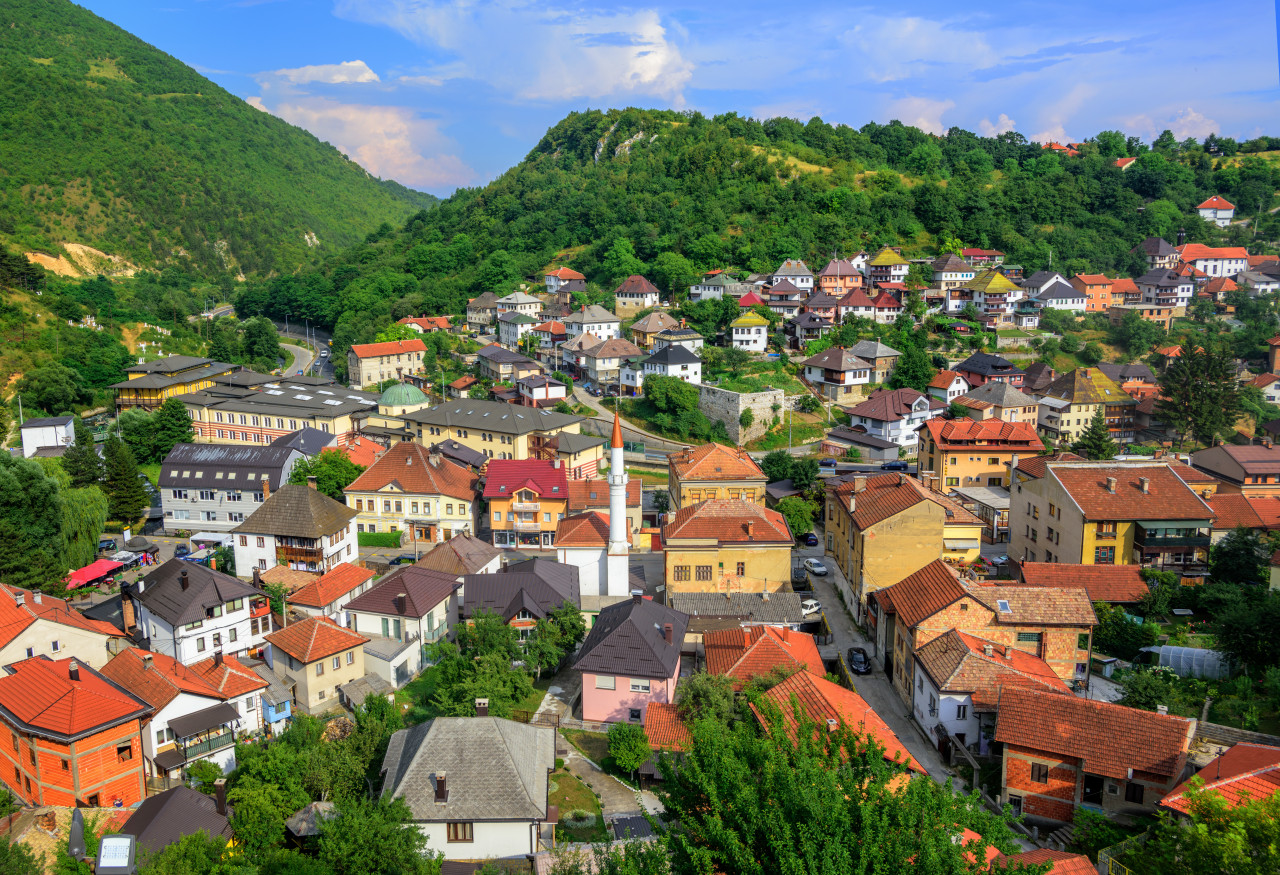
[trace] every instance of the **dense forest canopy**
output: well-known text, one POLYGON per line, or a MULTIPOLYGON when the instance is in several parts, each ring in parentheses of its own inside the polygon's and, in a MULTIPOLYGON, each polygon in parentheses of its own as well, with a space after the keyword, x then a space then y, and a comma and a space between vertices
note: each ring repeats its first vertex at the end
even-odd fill
POLYGON ((0 205, 0 241, 13 247, 56 254, 63 242, 83 243, 145 267, 174 264, 212 276, 292 271, 324 252, 350 245, 382 221, 399 221, 436 199, 388 181, 380 181, 311 134, 247 104, 177 60, 67 0, 9 0, 0 6, 0 205))

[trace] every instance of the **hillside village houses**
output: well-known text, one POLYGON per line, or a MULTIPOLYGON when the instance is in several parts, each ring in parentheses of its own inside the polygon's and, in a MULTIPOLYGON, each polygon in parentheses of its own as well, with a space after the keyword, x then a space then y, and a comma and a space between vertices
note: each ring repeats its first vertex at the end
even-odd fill
POLYGON ((353 344, 348 355, 348 381, 355 388, 367 388, 389 379, 403 380, 405 376, 421 373, 426 347, 422 340, 413 339, 365 344, 353 344))
POLYGON ((264 571, 278 564, 298 570, 325 573, 339 563, 352 561, 356 554, 356 530, 353 524, 358 512, 319 492, 312 476, 306 484, 286 484, 276 491, 242 523, 232 530, 237 572, 246 576, 254 569, 264 571))

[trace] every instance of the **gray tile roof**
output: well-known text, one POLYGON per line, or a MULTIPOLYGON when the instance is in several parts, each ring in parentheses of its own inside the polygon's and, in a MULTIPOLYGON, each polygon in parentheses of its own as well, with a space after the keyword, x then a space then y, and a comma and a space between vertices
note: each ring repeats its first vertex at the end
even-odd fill
POLYGON ((672 607, 689 615, 691 619, 704 618, 739 618, 744 621, 768 624, 790 624, 803 622, 804 618, 801 605, 802 597, 799 593, 698 593, 670 593, 668 597, 672 607))
POLYGON ((476 573, 503 552, 482 540, 470 535, 456 535, 449 540, 439 544, 420 557, 414 567, 437 571, 457 576, 476 573))
POLYGON ((20 428, 29 428, 59 426, 65 425, 73 421, 73 416, 68 415, 66 416, 61 416, 38 418, 25 419, 20 428))
POLYGON ((701 359, 697 354, 682 345, 673 344, 662 348, 647 359, 646 363, 657 365, 674 365, 700 363, 701 359))
POLYGON ((468 575, 463 578, 464 587, 463 616, 469 618, 481 610, 497 613, 508 620, 524 609, 539 619, 567 601, 580 606, 578 568, 544 559, 536 558, 509 565, 497 573, 468 575))
POLYGON ((870 360, 878 358, 901 356, 900 352, 876 340, 863 340, 848 349, 849 351, 864 359, 870 360))
POLYGON ((566 325, 573 324, 601 323, 606 322, 621 322, 620 318, 600 305, 589 305, 572 313, 562 320, 566 325))
POLYGON ((285 484, 277 490, 252 514, 232 532, 297 537, 314 539, 333 534, 347 525, 357 514, 355 510, 306 485, 298 484, 285 484))
POLYGON ((535 431, 561 428, 582 421, 583 417, 559 413, 551 410, 518 406, 496 401, 471 399, 455 399, 431 408, 406 413, 401 418, 417 424, 457 428, 472 428, 511 434, 524 434, 535 431))
POLYGON ((658 679, 672 677, 678 665, 681 647, 690 620, 687 614, 643 598, 634 597, 601 610, 579 653, 574 669, 578 671, 658 679), (664 636, 665 623, 673 626, 672 643, 668 644, 664 636))
POLYGON ((289 447, 295 449, 309 457, 317 455, 325 448, 336 447, 336 435, 308 426, 291 433, 278 437, 271 442, 270 446, 277 447, 289 447))
POLYGON ((549 773, 555 766, 555 730, 551 727, 519 723, 495 717, 442 717, 393 733, 383 763, 383 792, 405 800, 415 822, 543 820, 547 813, 549 773), (435 802, 437 776, 444 775, 448 798, 443 802, 435 802))
POLYGON ((177 355, 173 355, 148 362, 133 365, 125 369, 126 373, 176 373, 184 370, 208 365, 214 362, 210 359, 201 357, 177 355))
POLYGON ((605 438, 601 436, 570 433, 560 433, 551 439, 552 445, 560 452, 576 453, 607 442, 605 438))
POLYGON ((807 367, 819 367, 825 369, 840 371, 857 370, 868 370, 874 368, 873 364, 852 350, 842 347, 834 346, 799 363, 807 367))
POLYGON ((176 444, 162 464, 158 482, 160 487, 184 487, 192 489, 242 489, 259 492, 263 481, 268 481, 273 489, 282 485, 285 465, 296 451, 293 447, 282 445, 249 446, 200 443, 176 444))
POLYGON ((146 609, 160 617, 172 626, 182 625, 205 620, 207 610, 233 600, 258 595, 258 591, 248 584, 198 563, 175 558, 156 567, 140 580, 141 590, 136 597, 146 609), (182 588, 182 576, 185 571, 187 578, 187 589, 182 588))
POLYGON ((967 393, 963 396, 968 399, 986 402, 1002 408, 1019 407, 1033 407, 1037 405, 1037 401, 1006 382, 1000 381, 990 381, 967 393))

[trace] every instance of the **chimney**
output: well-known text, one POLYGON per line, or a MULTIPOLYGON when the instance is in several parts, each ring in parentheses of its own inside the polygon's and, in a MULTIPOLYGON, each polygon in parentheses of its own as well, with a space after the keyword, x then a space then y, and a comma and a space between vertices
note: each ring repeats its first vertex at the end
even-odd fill
POLYGON ((1116 494, 1117 479, 1113 477, 1108 477, 1106 480, 1106 487, 1109 494, 1116 494))
POLYGON ((1168 715, 1168 706, 1163 704, 1158 704, 1156 707, 1156 713, 1163 715, 1168 715))
POLYGON ((864 491, 866 487, 867 479, 866 475, 856 475, 853 479, 853 491, 855 494, 864 491))
POLYGON ((632 599, 633 603, 638 603, 642 601, 642 590, 638 589, 632 589, 630 592, 632 599))
POLYGON ((74 658, 69 661, 69 680, 78 682, 80 679, 80 674, 78 662, 74 658))
POLYGON ((1146 477, 1140 477, 1139 481, 1141 492, 1144 494, 1149 494, 1150 479, 1146 477))
POLYGON ((1213 492, 1211 489, 1205 488, 1207 489, 1202 490, 1201 496, 1206 501, 1213 496, 1213 492))
POLYGON ((269 479, 264 478, 261 482, 262 486, 264 501, 270 497, 270 490, 271 488, 269 479))
POLYGON ((988 657, 993 657, 993 645, 989 644, 985 644, 983 648, 984 655, 988 657))
POLYGON ((663 625, 663 633, 665 642, 669 645, 673 643, 673 626, 670 622, 663 625))
POLYGON ((446 781, 446 772, 440 771, 436 773, 435 794, 434 801, 439 804, 447 802, 448 798, 448 793, 446 781))
POLYGON ((753 537, 754 522, 749 519, 746 523, 746 532, 749 538, 753 537))
POLYGON ((1014 453, 1011 455, 1010 464, 1011 470, 1016 469, 1018 465, 1019 459, 1019 454, 1014 453))
POLYGON ((828 731, 829 733, 833 733, 837 730, 838 726, 838 721, 833 718, 828 718, 826 722, 828 731))
POLYGON ((905 485, 907 477, 906 473, 899 472, 899 478, 898 485, 901 486, 905 485))
POLYGON ((1006 644, 1003 655, 1006 660, 1012 661, 1014 649, 1006 644))
POLYGON ((180 572, 180 580, 181 590, 186 591, 189 587, 188 571, 185 569, 180 572))
POLYGON ((307 484, 310 489, 314 490, 318 490, 317 480, 316 476, 312 475, 307 477, 307 484))
POLYGON ((488 716, 489 702, 489 698, 476 698, 474 703, 475 711, 475 715, 478 717, 484 717, 488 716))
POLYGON ((223 657, 223 653, 220 649, 214 653, 214 665, 217 667, 222 667, 224 662, 223 657))
POLYGON ((1185 243, 1186 233, 1184 228, 1179 228, 1177 235, 1177 245, 1182 247, 1185 243))
POLYGON ((402 615, 406 613, 407 594, 402 592, 397 594, 395 597, 394 602, 397 613, 402 615))
POLYGON ((38 605, 42 604, 42 593, 38 591, 33 591, 32 595, 34 603, 38 605))
POLYGON ((143 652, 141 655, 142 662, 144 670, 149 670, 154 668, 154 658, 152 653, 148 652, 143 652))
POLYGON ((218 778, 214 783, 214 792, 216 803, 216 810, 219 815, 225 817, 227 816, 226 792, 226 778, 218 778))
POLYGON ((561 460, 557 459, 553 461, 553 468, 555 469, 559 469, 561 465, 561 460))
MULTIPOLYGON (((134 604, 130 594, 125 591, 125 587, 122 586, 122 598, 121 602, 122 614, 122 620, 124 631, 127 633, 136 627, 136 620, 134 604)), ((139 587, 141 587, 141 581, 139 581, 139 587)))
POLYGON ((214 558, 210 558, 210 568, 215 571, 217 570, 216 563, 217 560, 214 558))
POLYGON ((262 588, 260 569, 255 566, 252 571, 252 582, 254 587, 261 590, 262 588))
POLYGON ((22 607, 24 604, 24 594, 21 590, 13 593, 15 601, 15 605, 18 607, 22 607))
POLYGON ((856 497, 851 493, 848 498, 848 510, 851 515, 856 512, 856 497))

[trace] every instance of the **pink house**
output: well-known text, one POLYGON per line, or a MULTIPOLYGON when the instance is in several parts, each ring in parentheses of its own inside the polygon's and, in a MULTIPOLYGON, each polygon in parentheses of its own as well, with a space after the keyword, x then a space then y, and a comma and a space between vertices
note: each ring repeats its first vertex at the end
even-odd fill
POLYGON ((689 619, 688 615, 655 603, 634 590, 631 599, 603 608, 582 646, 575 668, 582 673, 582 718, 587 721, 644 723, 647 706, 652 703, 673 703, 680 670, 680 651, 689 619))

